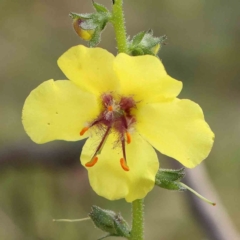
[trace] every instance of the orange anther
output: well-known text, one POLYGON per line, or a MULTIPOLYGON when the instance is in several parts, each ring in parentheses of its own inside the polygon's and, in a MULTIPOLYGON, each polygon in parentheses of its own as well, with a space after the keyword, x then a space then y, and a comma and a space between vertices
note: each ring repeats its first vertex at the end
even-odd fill
POLYGON ((85 134, 84 133, 89 129, 89 127, 85 127, 81 130, 80 134, 81 136, 85 134))
POLYGON ((120 161, 122 167, 125 171, 129 171, 129 167, 128 167, 126 162, 124 158, 121 158, 120 161))
POLYGON ((113 106, 111 105, 109 106, 108 107, 108 111, 113 111, 113 106))
POLYGON ((130 144, 131 142, 131 136, 129 132, 126 132, 127 143, 130 144))
POLYGON ((96 156, 94 157, 93 158, 93 159, 85 164, 86 167, 92 167, 97 163, 98 159, 98 157, 96 156))

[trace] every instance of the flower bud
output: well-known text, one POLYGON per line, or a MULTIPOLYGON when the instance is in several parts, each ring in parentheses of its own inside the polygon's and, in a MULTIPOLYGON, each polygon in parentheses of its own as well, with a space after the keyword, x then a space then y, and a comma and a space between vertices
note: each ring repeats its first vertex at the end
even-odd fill
POLYGON ((130 229, 127 223, 122 217, 121 215, 109 210, 104 210, 97 206, 92 206, 92 210, 90 214, 89 215, 93 222, 94 222, 95 226, 104 231, 109 233, 109 236, 118 236, 127 237, 127 239, 130 235, 130 229))
POLYGON ((157 56, 158 53, 161 47, 166 39, 166 36, 158 37, 154 37, 153 35, 153 31, 151 30, 147 31, 145 31, 141 32, 134 36, 132 40, 128 43, 129 51, 133 56, 144 55, 150 55, 157 56))
POLYGON ((84 40, 89 41, 92 39, 94 33, 94 29, 83 29, 81 26, 81 25, 85 20, 80 18, 77 18, 73 19, 73 26, 75 31, 78 35, 78 36, 84 40))
POLYGON ((185 191, 186 189, 182 184, 181 186, 180 180, 182 180, 184 178, 185 174, 185 170, 186 169, 182 168, 177 170, 167 169, 159 169, 158 173, 156 174, 155 183, 157 186, 170 190, 185 191))
POLYGON ((159 42, 158 44, 156 44, 153 48, 152 46, 151 52, 155 55, 157 55, 159 51, 161 46, 159 42))

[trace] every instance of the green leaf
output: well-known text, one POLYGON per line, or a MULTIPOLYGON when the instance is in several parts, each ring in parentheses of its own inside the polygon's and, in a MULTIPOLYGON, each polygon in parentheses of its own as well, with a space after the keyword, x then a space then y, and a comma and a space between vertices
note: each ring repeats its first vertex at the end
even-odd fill
POLYGON ((96 11, 99 12, 109 12, 107 8, 101 4, 97 3, 93 1, 93 5, 96 11))

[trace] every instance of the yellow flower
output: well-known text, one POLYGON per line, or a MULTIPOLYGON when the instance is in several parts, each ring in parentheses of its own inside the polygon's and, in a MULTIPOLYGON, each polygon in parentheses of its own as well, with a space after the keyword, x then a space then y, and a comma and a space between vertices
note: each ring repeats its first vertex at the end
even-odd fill
POLYGON ((31 92, 25 102, 23 110, 23 124, 26 131, 33 141, 40 144, 54 140, 76 141, 88 137, 81 154, 81 163, 88 169, 90 184, 97 194, 111 200, 123 198, 130 202, 144 197, 153 188, 157 171, 159 167, 159 162, 154 147, 162 153, 179 161, 187 167, 191 168, 195 166, 208 156, 212 146, 214 135, 205 120, 201 108, 195 103, 189 100, 181 100, 176 98, 182 88, 182 83, 168 76, 160 60, 153 56, 144 56, 132 57, 122 53, 115 57, 104 49, 98 48, 89 49, 83 46, 74 46, 61 56, 58 61, 59 67, 70 80, 46 81, 31 92))

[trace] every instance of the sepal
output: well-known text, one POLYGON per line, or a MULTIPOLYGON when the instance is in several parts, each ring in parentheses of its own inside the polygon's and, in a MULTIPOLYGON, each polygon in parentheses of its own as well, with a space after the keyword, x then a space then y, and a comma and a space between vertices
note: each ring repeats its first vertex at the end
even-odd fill
POLYGON ((96 11, 99 12, 103 12, 108 13, 109 12, 107 8, 101 4, 97 3, 93 1, 93 5, 96 11))
POLYGON ((115 236, 129 238, 130 236, 130 228, 128 224, 123 218, 120 213, 116 214, 115 212, 108 210, 101 209, 100 207, 96 206, 92 206, 92 210, 90 214, 89 215, 96 227, 108 233, 109 234, 99 239, 103 239, 111 236, 115 236))
POLYGON ((128 47, 130 54, 134 56, 143 55, 152 55, 156 56, 158 53, 162 45, 163 45, 167 38, 165 35, 160 37, 154 37, 153 35, 153 31, 151 30, 147 30, 149 31, 143 31, 134 36, 131 41, 128 42, 128 47))
POLYGON ((177 170, 167 169, 159 169, 159 170, 156 175, 155 181, 155 185, 160 186, 158 187, 164 188, 169 190, 184 191, 187 189, 179 182, 184 178, 185 174, 185 168, 182 168, 177 170))

